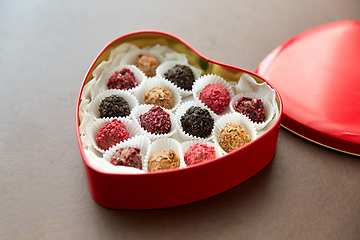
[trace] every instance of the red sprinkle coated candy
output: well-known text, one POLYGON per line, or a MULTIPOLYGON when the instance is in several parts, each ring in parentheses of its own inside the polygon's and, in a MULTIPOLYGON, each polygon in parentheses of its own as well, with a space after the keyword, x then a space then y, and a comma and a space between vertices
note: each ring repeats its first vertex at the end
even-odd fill
POLYGON ((108 89, 114 89, 127 90, 133 88, 137 86, 137 82, 135 80, 134 74, 128 68, 124 68, 120 71, 116 71, 111 77, 108 81, 107 85, 108 87, 108 89))
POLYGON ((264 121, 265 119, 265 112, 263 102, 259 99, 253 99, 245 96, 241 98, 234 104, 234 109, 238 112, 245 115, 249 118, 254 122, 259 123, 264 121))
POLYGON ((116 166, 123 166, 134 167, 140 169, 142 169, 141 155, 140 154, 141 149, 139 148, 128 147, 126 148, 120 148, 116 150, 112 158, 111 159, 110 163, 116 166))
POLYGON ((184 155, 184 160, 187 165, 188 166, 196 164, 210 160, 216 158, 215 148, 213 146, 209 146, 205 144, 200 143, 196 143, 196 144, 191 145, 184 155))
POLYGON ((217 114, 219 114, 223 112, 230 102, 230 95, 227 89, 223 87, 219 84, 208 84, 202 91, 199 96, 199 99, 208 107, 214 112, 217 114))
POLYGON ((169 133, 171 129, 171 125, 170 114, 169 114, 162 109, 162 108, 158 106, 154 106, 147 112, 139 116, 141 124, 141 127, 145 129, 147 131, 154 134, 164 134, 169 133))
POLYGON ((107 150, 114 145, 115 145, 120 142, 124 141, 130 137, 125 125, 119 120, 118 119, 114 119, 110 122, 108 122, 103 125, 98 132, 96 138, 96 142, 97 146, 103 150, 107 150))

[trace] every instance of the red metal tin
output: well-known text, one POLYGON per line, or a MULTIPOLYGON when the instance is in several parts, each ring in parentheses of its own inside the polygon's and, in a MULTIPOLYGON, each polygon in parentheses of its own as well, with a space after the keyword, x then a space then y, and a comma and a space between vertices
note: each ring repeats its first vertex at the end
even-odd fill
POLYGON ((284 113, 281 125, 293 132, 309 140, 330 148, 355 155, 360 155, 360 36, 360 21, 341 21, 320 26, 301 33, 282 44, 270 53, 260 64, 256 72, 267 79, 279 89, 284 102, 284 113))
POLYGON ((243 73, 248 73, 259 82, 267 82, 262 77, 243 69, 216 62, 205 57, 184 41, 177 37, 164 32, 150 31, 141 31, 124 35, 110 42, 98 55, 90 67, 83 82, 79 93, 76 112, 76 129, 78 141, 89 188, 93 199, 99 204, 107 208, 122 209, 152 209, 176 206, 201 200, 223 192, 235 186, 248 179, 265 167, 271 160, 275 154, 282 110, 282 101, 279 94, 273 86, 269 84, 276 91, 279 112, 279 116, 275 123, 262 135, 242 148, 228 154, 215 160, 197 165, 175 170, 171 170, 141 174, 113 174, 102 172, 91 167, 83 149, 79 128, 79 107, 84 86, 91 79, 92 71, 98 66, 100 62, 107 59, 111 50, 122 43, 127 42, 134 44, 140 47, 158 44, 166 45, 178 52, 185 53, 189 59, 189 63, 200 66, 206 73, 214 73, 229 81, 237 81, 243 73))

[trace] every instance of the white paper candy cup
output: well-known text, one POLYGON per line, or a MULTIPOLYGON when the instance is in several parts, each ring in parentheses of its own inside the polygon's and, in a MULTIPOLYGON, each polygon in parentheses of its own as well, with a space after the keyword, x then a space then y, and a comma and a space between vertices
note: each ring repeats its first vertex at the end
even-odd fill
POLYGON ((235 122, 239 124, 245 128, 248 133, 252 142, 253 141, 257 138, 257 132, 254 125, 248 118, 241 114, 235 113, 230 113, 219 118, 215 123, 215 124, 213 132, 213 139, 215 143, 221 150, 223 154, 228 154, 220 147, 218 137, 221 130, 226 124, 226 123, 235 122))
POLYGON ((139 90, 134 93, 134 94, 137 99, 139 104, 145 104, 145 93, 147 93, 154 87, 162 87, 167 89, 170 90, 173 96, 174 100, 174 104, 172 108, 169 110, 174 111, 180 104, 182 99, 180 94, 176 87, 169 82, 163 79, 156 77, 154 77, 144 82, 144 83, 139 90))
POLYGON ((124 174, 143 174, 146 173, 142 170, 131 167, 115 166, 109 162, 104 159, 99 157, 95 154, 96 150, 87 150, 83 151, 85 152, 87 159, 91 167, 92 167, 98 171, 105 173, 124 174))
POLYGON ((112 90, 106 90, 98 94, 92 102, 91 105, 91 113, 94 119, 96 119, 100 118, 100 116, 99 107, 103 99, 112 95, 116 95, 124 98, 125 101, 129 104, 130 110, 130 114, 124 118, 130 118, 132 109, 138 105, 138 102, 134 95, 126 91, 120 90, 110 89, 112 90))
POLYGON ((130 138, 135 137, 133 136, 141 135, 141 131, 138 126, 135 122, 129 119, 125 118, 102 118, 104 119, 99 119, 95 120, 92 124, 88 126, 87 133, 94 148, 98 151, 105 154, 105 150, 103 150, 97 146, 96 142, 96 138, 97 134, 100 129, 105 123, 110 122, 114 119, 122 120, 120 121, 125 125, 128 132, 129 132, 130 138))
POLYGON ((263 129, 272 119, 274 117, 274 113, 275 113, 274 107, 271 103, 271 102, 263 98, 264 97, 260 94, 252 92, 246 92, 244 93, 240 93, 234 96, 231 101, 230 104, 230 108, 233 113, 237 113, 242 114, 238 112, 234 109, 234 107, 235 103, 241 98, 245 96, 254 99, 261 99, 264 105, 265 115, 265 119, 263 122, 259 123, 257 123, 251 120, 249 121, 252 121, 254 125, 256 130, 259 131, 263 129))
MULTIPOLYGON (((234 97, 234 92, 231 85, 225 80, 221 77, 216 75, 211 74, 200 77, 193 85, 192 91, 195 100, 201 102, 199 98, 199 96, 201 92, 207 85, 212 84, 219 84, 223 87, 228 90, 230 98, 230 100, 234 97)), ((231 106, 227 106, 223 112, 217 115, 224 115, 231 112, 230 107, 231 106)))
POLYGON ((139 55, 142 54, 147 54, 151 55, 155 57, 159 60, 160 64, 166 61, 166 59, 162 55, 155 51, 151 50, 139 49, 141 50, 137 50, 129 52, 123 57, 120 63, 126 65, 135 65, 135 62, 139 55))
MULTIPOLYGON (((132 138, 123 142, 121 142, 115 145, 108 150, 104 153, 103 157, 106 161, 110 163, 112 157, 116 151, 120 148, 128 148, 126 147, 140 148, 140 153, 143 167, 142 170, 144 169, 144 162, 145 160, 148 156, 147 155, 149 151, 151 143, 149 139, 147 137, 143 136, 136 136, 132 138)), ((130 167, 122 166, 117 166, 113 165, 114 168, 128 168, 130 167)))
MULTIPOLYGON (((215 144, 211 142, 207 141, 203 139, 198 139, 196 140, 186 141, 182 143, 181 142, 181 147, 182 153, 185 157, 185 154, 189 148, 191 146, 197 143, 207 144, 205 145, 209 146, 213 146, 215 149, 216 158, 223 156, 223 151, 215 144)), ((213 158, 212 160, 214 160, 213 158)))
POLYGON ((137 105, 139 106, 135 107, 132 113, 132 117, 133 119, 136 123, 142 134, 149 138, 152 141, 162 138, 168 138, 175 134, 178 128, 175 116, 170 110, 163 108, 162 109, 170 115, 171 127, 171 129, 169 133, 165 134, 154 134, 147 131, 141 127, 140 116, 140 115, 149 111, 154 106, 150 105, 137 105))
POLYGON ((145 81, 146 77, 144 73, 134 65, 120 65, 116 67, 108 70, 104 70, 99 78, 99 83, 95 85, 97 85, 99 89, 97 89, 101 92, 109 89, 107 85, 108 81, 111 77, 116 71, 120 71, 124 68, 128 68, 131 72, 133 72, 136 83, 137 81, 137 86, 133 88, 127 90, 123 90, 128 92, 133 93, 139 89, 144 81, 145 81))
POLYGON ((170 69, 176 65, 184 65, 189 67, 192 71, 194 75, 194 82, 199 78, 200 78, 202 71, 199 69, 185 62, 179 61, 167 61, 163 63, 156 69, 156 74, 160 77, 168 81, 172 84, 180 91, 180 95, 185 98, 186 97, 192 94, 192 90, 188 90, 181 88, 175 84, 165 78, 165 73, 167 73, 169 69, 170 69))
POLYGON ((163 150, 171 149, 177 154, 180 159, 180 164, 179 168, 183 168, 186 167, 184 160, 183 155, 181 148, 180 143, 174 139, 170 138, 160 138, 162 139, 158 139, 151 144, 148 156, 144 163, 146 167, 147 172, 148 170, 148 162, 151 157, 156 153, 163 150))
MULTIPOLYGON (((180 120, 181 118, 190 107, 194 106, 198 106, 204 109, 208 110, 211 116, 214 120, 214 125, 218 117, 218 116, 202 103, 201 102, 189 101, 187 102, 185 102, 180 105, 176 112, 176 121, 179 129, 178 134, 179 132, 180 138, 184 141, 189 141, 191 140, 204 139, 199 137, 191 135, 185 132, 182 127, 180 120)), ((212 139, 212 133, 210 133, 210 135, 204 140, 211 141, 212 139)))

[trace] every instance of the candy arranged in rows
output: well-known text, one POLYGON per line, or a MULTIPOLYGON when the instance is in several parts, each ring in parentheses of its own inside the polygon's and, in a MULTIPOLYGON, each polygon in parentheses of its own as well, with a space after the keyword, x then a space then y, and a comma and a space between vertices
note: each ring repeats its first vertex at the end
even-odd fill
MULTIPOLYGON (((257 130, 261 130, 272 118, 274 114, 273 106, 269 101, 261 99, 261 95, 254 93, 242 93, 235 95, 230 85, 223 79, 216 75, 205 75, 196 80, 192 86, 193 99, 204 104, 217 115, 222 115, 231 112, 237 112, 246 116, 255 123, 257 130)), ((180 105, 183 101, 181 95, 173 85, 164 79, 155 77, 142 82, 142 86, 132 93, 130 92, 125 93, 113 90, 106 90, 100 93, 93 102, 92 113, 95 118, 104 117, 125 117, 130 115, 130 111, 138 104, 145 104, 161 106, 174 112, 180 105), (114 99, 110 99, 110 93, 119 95, 124 98, 125 102, 118 97, 115 105, 114 99), (130 102, 126 105, 126 100, 130 102), (130 96, 129 93, 136 97, 130 96)))
MULTIPOLYGON (((167 110, 158 106, 139 105, 137 108, 150 109, 139 115, 139 122, 131 118, 106 118, 96 120, 89 128, 89 134, 92 142, 95 148, 106 156, 108 151, 113 151, 112 148, 119 149, 119 144, 136 139, 140 136, 152 143, 159 141, 171 141, 165 139, 170 139, 180 144, 177 140, 170 138, 177 131, 183 132, 182 138, 182 142, 197 141, 204 143, 202 147, 207 149, 209 144, 216 147, 218 152, 217 157, 221 156, 239 148, 253 140, 256 139, 257 133, 251 121, 242 115, 234 113, 227 114, 219 118, 215 121, 204 104, 193 107, 190 102, 185 102, 184 106, 188 105, 190 106, 184 115, 180 116, 180 107, 177 115, 180 120, 180 128, 175 119, 174 114, 167 110), (183 127, 189 127, 188 131, 192 134, 187 134, 183 127), (207 130, 201 129, 203 125, 207 130), (197 133, 198 136, 192 135, 197 133)), ((208 155, 211 156, 215 155, 206 152, 202 153, 194 159, 190 156, 195 155, 197 147, 193 147, 192 154, 188 153, 183 165, 186 166, 216 158, 208 159, 208 155), (188 158, 193 160, 186 160, 188 158)), ((170 165, 166 168, 161 166, 162 169, 168 169, 182 166, 180 165, 170 165)), ((108 161, 115 165, 123 165, 122 161, 108 161)), ((130 149, 135 155, 139 154, 137 149, 130 149)), ((132 148, 140 148, 135 145, 131 145, 132 148)), ((171 148, 162 150, 170 150, 176 151, 171 148)), ((192 148, 189 145, 186 151, 192 148)), ((130 155, 128 151, 126 155, 130 155)), ((121 155, 123 153, 116 153, 121 155)))
POLYGON ((133 52, 125 55, 123 64, 109 70, 104 71, 99 80, 100 90, 91 103, 91 112, 94 122, 87 127, 87 133, 94 147, 98 152, 103 153, 103 158, 113 165, 131 167, 139 169, 146 172, 185 167, 214 159, 239 148, 255 139, 259 130, 266 126, 273 117, 274 113, 272 104, 268 100, 263 101, 261 94, 250 92, 235 94, 232 86, 219 76, 210 74, 201 76, 201 71, 183 61, 164 61, 160 55, 140 52, 133 52), (178 146, 183 144, 187 147, 180 151, 178 146), (138 146, 137 141, 141 142, 143 146, 138 146), (192 94, 193 100, 188 100, 192 94))

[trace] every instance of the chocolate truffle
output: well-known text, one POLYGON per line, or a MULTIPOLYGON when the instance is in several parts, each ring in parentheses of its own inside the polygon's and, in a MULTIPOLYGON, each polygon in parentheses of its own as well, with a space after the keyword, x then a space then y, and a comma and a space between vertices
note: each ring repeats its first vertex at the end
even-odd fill
POLYGON ((251 139, 248 133, 244 127, 239 124, 235 122, 229 122, 231 123, 226 123, 226 124, 221 130, 218 137, 219 144, 225 152, 230 152, 250 142, 252 140, 251 139))
POLYGON ((166 72, 165 74, 165 78, 169 80, 179 87, 186 90, 192 90, 192 86, 194 81, 195 81, 194 73, 192 72, 191 68, 185 65, 181 65, 177 64, 166 72))
POLYGON ((139 116, 141 125, 142 128, 151 133, 156 134, 164 134, 169 133, 171 129, 172 124, 171 126, 170 114, 169 114, 160 107, 158 106, 154 106, 147 112, 139 116))
POLYGON ((121 148, 117 149, 112 157, 110 163, 116 166, 127 166, 142 169, 142 164, 140 152, 142 150, 139 148, 128 147, 126 148, 121 148))
POLYGON ((180 160, 178 156, 172 149, 170 149, 166 150, 160 151, 156 153, 149 159, 148 164, 148 171, 157 171, 161 170, 174 169, 179 167, 180 165, 180 160))
POLYGON ((205 144, 200 143, 196 143, 196 144, 191 145, 184 155, 184 160, 187 166, 189 166, 210 160, 216 158, 216 154, 215 149, 213 146, 209 146, 205 144))
POLYGON ((171 91, 165 88, 161 87, 154 87, 150 89, 148 93, 145 93, 145 95, 144 100, 145 104, 155 105, 163 107, 167 109, 171 109, 173 107, 174 103, 174 99, 171 91))
POLYGON ((135 80, 134 74, 127 68, 123 68, 122 70, 118 71, 115 72, 110 78, 107 83, 108 89, 114 89, 127 90, 133 88, 137 86, 137 82, 135 80))
POLYGON ((182 115, 180 119, 181 125, 184 131, 189 134, 197 137, 206 138, 211 134, 214 124, 214 120, 207 109, 204 109, 198 106, 192 106, 186 111, 184 115, 182 115))
POLYGON ((108 122, 103 125, 99 130, 96 137, 96 143, 99 148, 103 150, 107 150, 114 145, 115 145, 120 142, 124 141, 130 137, 125 125, 120 121, 122 120, 114 119, 110 122, 108 122))
POLYGON ((199 96, 199 99, 208 107, 214 112, 217 114, 221 114, 223 112, 230 102, 230 95, 227 89, 223 87, 219 84, 208 84, 201 92, 199 96))
POLYGON ((100 117, 102 118, 109 117, 125 117, 130 115, 130 108, 128 103, 123 97, 115 95, 110 96, 103 99, 99 106, 100 117))
POLYGON ((259 99, 247 97, 244 96, 234 103, 234 110, 240 113, 245 115, 249 118, 254 122, 259 123, 264 121, 265 119, 265 111, 263 102, 259 99))
POLYGON ((159 60, 154 56, 153 55, 145 54, 139 54, 136 60, 135 61, 135 66, 139 68, 140 70, 144 72, 144 74, 148 77, 152 77, 156 75, 156 69, 160 64, 159 60))

